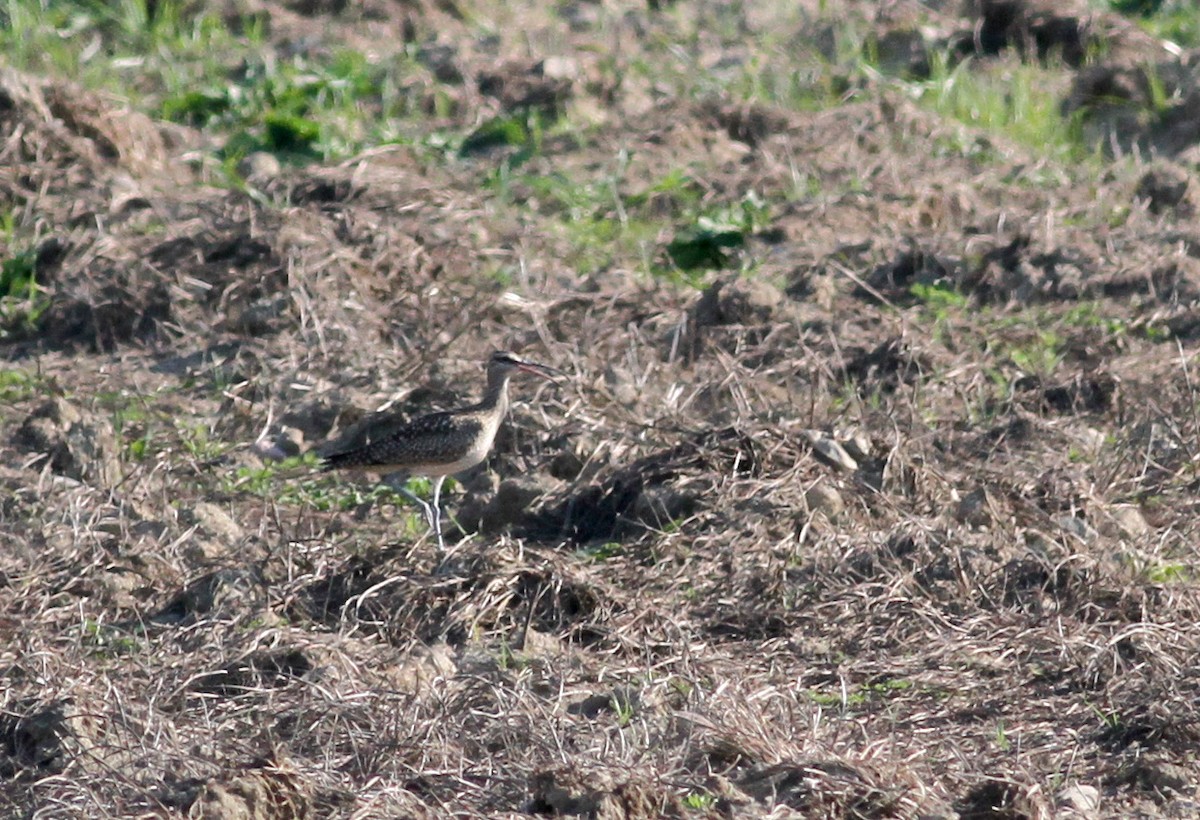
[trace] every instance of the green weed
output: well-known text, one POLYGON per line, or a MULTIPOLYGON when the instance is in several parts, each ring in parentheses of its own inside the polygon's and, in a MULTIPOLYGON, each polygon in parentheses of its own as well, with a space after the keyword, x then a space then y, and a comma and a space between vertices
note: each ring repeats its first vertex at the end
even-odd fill
POLYGON ((1145 571, 1146 578, 1152 583, 1158 584, 1175 583, 1187 583, 1197 576, 1187 565, 1180 563, 1166 563, 1148 567, 1145 571))
POLYGON ((1044 378, 1052 375, 1062 362, 1065 354, 1065 340, 1057 333, 1051 330, 1039 330, 1030 341, 1023 344, 1009 345, 1002 345, 1000 353, 1022 371, 1044 378))
POLYGON ((36 376, 22 370, 12 369, 0 370, 0 402, 15 402, 22 401, 37 395, 41 388, 41 380, 36 376))
POLYGON ((1200 20, 1193 0, 1110 0, 1109 6, 1120 13, 1135 17, 1138 25, 1153 36, 1157 38, 1170 40, 1185 48, 1192 48, 1200 45, 1200 20))
POLYGON ((730 262, 729 251, 743 246, 750 235, 765 228, 769 222, 769 207, 752 191, 736 202, 696 214, 690 223, 677 230, 675 237, 666 247, 667 255, 674 266, 684 272, 727 267, 730 262))
POLYGON ((103 657, 111 657, 126 656, 136 654, 142 650, 142 644, 125 630, 116 627, 103 624, 91 619, 86 619, 81 626, 81 636, 83 644, 91 649, 97 655, 103 657))
POLYGON ((0 262, 0 339, 31 331, 36 328, 49 303, 48 298, 38 285, 36 279, 36 265, 37 253, 33 247, 12 254, 0 262))
POLYGON ((930 79, 911 85, 918 100, 936 112, 989 132, 1002 134, 1019 143, 1068 161, 1079 161, 1091 155, 1084 142, 1081 122, 1076 118, 1063 117, 1051 70, 1036 64, 1004 62, 991 66, 966 59, 951 68, 945 56, 934 56, 930 79))

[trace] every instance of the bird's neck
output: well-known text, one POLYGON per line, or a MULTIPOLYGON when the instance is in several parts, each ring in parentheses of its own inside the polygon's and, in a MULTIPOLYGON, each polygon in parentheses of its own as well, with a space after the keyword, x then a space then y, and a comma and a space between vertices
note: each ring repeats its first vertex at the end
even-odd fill
POLYGON ((496 412, 499 416, 503 416, 507 410, 508 404, 507 390, 509 379, 509 373, 491 372, 488 376, 487 388, 480 405, 480 409, 496 412))

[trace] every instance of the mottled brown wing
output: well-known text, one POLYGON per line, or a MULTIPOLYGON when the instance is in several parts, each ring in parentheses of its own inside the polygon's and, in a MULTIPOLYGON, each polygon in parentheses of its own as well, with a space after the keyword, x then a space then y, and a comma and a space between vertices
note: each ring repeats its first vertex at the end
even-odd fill
POLYGON ((472 417, 448 413, 433 413, 416 419, 365 445, 326 456, 323 465, 324 469, 401 469, 454 462, 469 450, 481 428, 480 422, 472 417))

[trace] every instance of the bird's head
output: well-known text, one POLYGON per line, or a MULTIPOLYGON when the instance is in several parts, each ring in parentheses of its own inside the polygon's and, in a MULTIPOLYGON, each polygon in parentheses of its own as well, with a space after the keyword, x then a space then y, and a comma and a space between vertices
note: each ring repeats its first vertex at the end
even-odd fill
POLYGON ((500 375, 514 375, 522 373, 538 376, 554 383, 556 376, 562 375, 561 371, 551 367, 526 360, 513 353, 505 351, 497 351, 491 355, 488 361, 488 372, 500 375))

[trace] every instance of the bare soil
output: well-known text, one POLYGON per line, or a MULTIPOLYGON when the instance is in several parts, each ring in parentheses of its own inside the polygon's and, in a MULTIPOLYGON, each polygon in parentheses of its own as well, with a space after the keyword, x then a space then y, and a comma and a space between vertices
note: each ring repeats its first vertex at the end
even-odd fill
MULTIPOLYGON (((507 109, 544 105, 590 122, 583 135, 550 131, 501 195, 494 176, 511 145, 440 163, 412 146, 382 146, 338 163, 259 168, 243 191, 215 186, 201 161, 213 135, 157 121, 58 79, 0 73, 0 198, 40 222, 37 273, 49 301, 35 325, 8 328, 0 398, 0 809, 6 817, 176 816, 226 818, 574 815, 593 817, 1185 817, 1200 813, 1200 533, 1197 526, 1200 249, 1195 56, 1171 57, 1118 17, 993 2, 918 8, 980 61, 1058 56, 1067 63, 1066 110, 1102 91, 1112 110, 1089 121, 1108 158, 1067 171, 1035 149, 940 117, 886 83, 847 89, 846 102, 808 112, 721 96, 680 98, 632 69, 617 84, 606 60, 632 66, 644 44, 741 15, 742 46, 711 33, 687 44, 704 64, 754 59, 755 34, 777 23, 770 4, 527 4, 491 38, 478 37, 459 3, 260 3, 273 49, 335 43, 382 55, 409 42, 444 45, 412 92, 448 95, 438 126, 463 131, 507 109), (444 562, 411 506, 304 466, 280 472, 263 452, 309 452, 377 410, 408 415, 474 400, 488 353, 509 348, 567 372, 560 386, 514 385, 515 407, 487 463, 446 495, 459 526, 444 562), (680 205, 650 188, 682 168, 712 208, 755 195, 772 204, 769 223, 729 252, 729 267, 691 287, 617 245, 582 250, 578 222, 622 218, 619 194, 660 196, 663 229, 641 248, 665 271, 680 205), (1175 65, 1173 107, 1151 123, 1132 115, 1149 60, 1175 65), (574 215, 528 181, 556 175, 574 185, 618 186, 610 200, 574 215), (1090 38, 1107 38, 1103 60, 1084 60, 1090 38), (939 308, 921 287, 962 296, 939 308)), ((899 44, 917 4, 846 5, 899 44)), ((796 31, 796 42, 821 41, 816 21, 796 31)))

